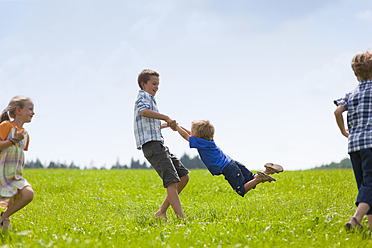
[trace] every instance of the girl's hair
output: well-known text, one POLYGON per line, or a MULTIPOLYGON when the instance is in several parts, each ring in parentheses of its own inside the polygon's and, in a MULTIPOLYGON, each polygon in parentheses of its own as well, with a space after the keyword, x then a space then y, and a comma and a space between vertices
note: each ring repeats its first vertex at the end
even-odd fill
POLYGON ((26 102, 31 102, 31 100, 29 97, 19 96, 14 96, 10 101, 6 109, 3 110, 2 115, 1 113, 0 123, 7 120, 10 121, 10 118, 15 118, 15 112, 17 107, 21 108, 22 110, 24 107, 26 102))
POLYGON ((207 120, 197 120, 192 122, 192 126, 193 134, 198 137, 208 140, 213 140, 214 134, 214 126, 207 120))
POLYGON ((353 70, 357 77, 358 76, 359 76, 361 80, 365 80, 372 79, 372 53, 371 51, 367 51, 358 54, 353 57, 351 65, 353 70))
POLYGON ((159 73, 158 73, 155 71, 149 69, 145 69, 143 70, 142 70, 140 74, 138 76, 138 84, 141 89, 142 89, 141 82, 147 83, 150 79, 151 76, 155 76, 159 77, 159 73))

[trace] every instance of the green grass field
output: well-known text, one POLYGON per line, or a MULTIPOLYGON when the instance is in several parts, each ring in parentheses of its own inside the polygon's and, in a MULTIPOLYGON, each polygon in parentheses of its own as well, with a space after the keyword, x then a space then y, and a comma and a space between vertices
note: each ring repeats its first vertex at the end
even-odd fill
POLYGON ((14 230, 1 235, 0 247, 180 247, 372 247, 371 234, 367 231, 360 233, 347 233, 343 226, 355 210, 356 184, 351 170, 290 171, 274 175, 278 182, 261 184, 242 198, 232 190, 222 176, 212 177, 207 170, 191 170, 189 183, 180 197, 187 218, 184 222, 176 219, 171 208, 168 212, 169 222, 152 218, 164 198, 165 194, 161 181, 154 170, 25 170, 24 175, 33 186, 35 193, 34 201, 24 209, 12 216, 11 221, 14 230))

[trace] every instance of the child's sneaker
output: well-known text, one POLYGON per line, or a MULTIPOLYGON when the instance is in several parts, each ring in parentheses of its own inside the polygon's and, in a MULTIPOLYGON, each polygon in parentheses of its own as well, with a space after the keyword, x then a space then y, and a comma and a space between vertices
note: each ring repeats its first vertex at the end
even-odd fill
POLYGON ((276 179, 260 171, 258 171, 257 174, 256 179, 257 179, 261 182, 263 183, 268 181, 269 182, 276 181, 276 179))
POLYGON ((284 171, 282 166, 277 164, 270 163, 266 163, 264 166, 268 172, 269 171, 273 173, 268 173, 270 174, 279 173, 284 171))

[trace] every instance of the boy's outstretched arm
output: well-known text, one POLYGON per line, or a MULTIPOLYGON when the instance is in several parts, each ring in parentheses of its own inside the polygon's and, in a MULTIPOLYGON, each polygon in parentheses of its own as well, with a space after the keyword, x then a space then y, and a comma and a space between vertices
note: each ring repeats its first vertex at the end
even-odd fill
POLYGON ((350 136, 349 135, 349 134, 345 128, 343 116, 342 114, 345 110, 343 106, 339 104, 334 113, 335 115, 337 124, 342 134, 346 137, 350 136))
POLYGON ((169 116, 153 111, 149 109, 145 109, 139 114, 142 116, 148 118, 150 118, 162 120, 167 122, 167 125, 162 125, 161 128, 168 127, 172 127, 170 128, 175 129, 175 127, 177 124, 177 122, 176 121, 171 119, 169 116))
POLYGON ((177 125, 176 129, 181 136, 186 140, 189 141, 190 135, 191 133, 186 129, 185 129, 182 127, 178 125, 177 125))

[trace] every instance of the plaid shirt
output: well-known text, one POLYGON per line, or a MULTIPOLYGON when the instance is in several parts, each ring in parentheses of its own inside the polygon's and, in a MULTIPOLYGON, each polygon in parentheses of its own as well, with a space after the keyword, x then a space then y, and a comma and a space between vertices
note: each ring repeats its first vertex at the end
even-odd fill
POLYGON ((347 122, 349 131, 348 144, 348 153, 359 151, 362 149, 372 148, 372 80, 362 80, 353 92, 347 93, 345 97, 335 100, 334 102, 337 106, 341 104, 344 108, 344 109, 348 111, 347 116, 347 122))
POLYGON ((138 94, 134 109, 134 131, 137 149, 141 150, 142 145, 150 141, 159 141, 163 142, 164 141, 163 137, 161 133, 161 121, 157 119, 143 117, 139 114, 144 110, 149 109, 156 112, 159 112, 157 106, 155 99, 152 95, 141 89, 138 94))

